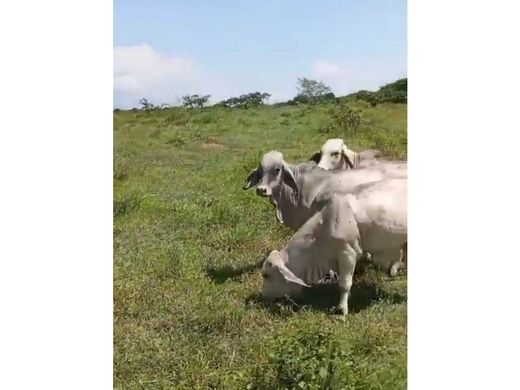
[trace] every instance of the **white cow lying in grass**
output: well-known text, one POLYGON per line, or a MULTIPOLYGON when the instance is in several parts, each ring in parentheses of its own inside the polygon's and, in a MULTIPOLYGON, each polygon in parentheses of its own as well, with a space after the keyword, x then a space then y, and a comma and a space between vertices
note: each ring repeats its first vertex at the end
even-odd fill
POLYGON ((256 185, 258 196, 268 197, 275 207, 278 220, 283 223, 294 231, 298 230, 311 216, 322 208, 325 203, 336 193, 349 193, 362 184, 378 181, 389 178, 407 177, 407 171, 402 169, 388 169, 382 166, 334 172, 330 172, 319 168, 307 162, 297 165, 291 165, 284 161, 282 153, 276 151, 272 151, 265 154, 261 161, 260 167, 255 170, 247 177, 244 189, 250 188, 256 185))
POLYGON ((344 315, 348 313, 348 299, 355 267, 364 250, 370 252, 375 263, 390 270, 395 269, 406 260, 407 224, 407 179, 392 179, 361 186, 354 194, 334 195, 321 210, 310 219, 296 232, 282 251, 273 250, 266 259, 262 267, 263 284, 262 295, 265 299, 273 299, 298 293, 304 288, 316 283, 332 269, 337 273, 340 296, 338 308, 339 313, 344 315))
POLYGON ((311 157, 311 160, 316 162, 318 167, 328 170, 339 170, 359 168, 373 168, 378 167, 381 169, 396 169, 407 170, 407 163, 402 161, 398 162, 383 160, 380 159, 381 155, 380 151, 373 149, 366 150, 359 153, 349 150, 343 139, 328 139, 323 145, 320 152, 311 157))

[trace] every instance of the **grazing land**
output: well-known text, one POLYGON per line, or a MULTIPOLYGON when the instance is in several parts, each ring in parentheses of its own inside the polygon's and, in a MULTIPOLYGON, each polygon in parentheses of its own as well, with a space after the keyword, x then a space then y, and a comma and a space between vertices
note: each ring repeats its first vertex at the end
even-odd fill
POLYGON ((407 292, 405 272, 393 280, 369 264, 361 264, 356 271, 347 320, 342 323, 329 314, 338 297, 335 286, 327 285, 310 290, 302 299, 267 305, 259 299, 262 280, 257 264, 271 249, 282 248, 291 235, 291 231, 277 222, 273 208, 267 200, 256 196, 254 190, 242 191, 245 178, 258 165, 263 154, 272 149, 280 150, 289 163, 305 161, 329 138, 344 138, 349 148, 358 151, 369 148, 380 148, 388 158, 406 158, 407 104, 383 103, 374 106, 355 100, 351 107, 361 110, 362 122, 356 130, 331 126, 331 104, 272 106, 244 109, 213 107, 198 109, 131 110, 114 112, 114 388, 126 389, 406 389, 407 292))

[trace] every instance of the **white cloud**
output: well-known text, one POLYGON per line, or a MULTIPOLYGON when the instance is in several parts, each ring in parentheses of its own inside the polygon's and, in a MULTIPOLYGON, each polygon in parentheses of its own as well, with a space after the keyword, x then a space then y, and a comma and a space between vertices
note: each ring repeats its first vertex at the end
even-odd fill
POLYGON ((346 68, 338 64, 330 63, 332 62, 326 61, 321 60, 314 63, 314 74, 316 78, 325 80, 328 79, 332 79, 340 77, 344 77, 348 73, 346 68))
POLYGON ((166 81, 181 81, 193 79, 195 72, 195 65, 193 60, 185 58, 168 57, 155 51, 147 44, 143 44, 139 46, 123 47, 115 47, 114 52, 114 85, 116 89, 131 91, 137 91, 150 89, 156 87, 166 81))
POLYGON ((121 47, 114 47, 114 90, 117 96, 126 98, 122 100, 137 100, 142 97, 148 98, 152 101, 157 100, 171 101, 173 96, 177 97, 184 93, 188 93, 190 87, 197 83, 198 77, 194 60, 189 58, 175 57, 162 54, 156 51, 150 46, 145 43, 137 46, 121 47))
POLYGON ((277 83, 271 78, 262 80, 254 77, 247 73, 237 74, 231 70, 227 73, 203 72, 197 68, 195 60, 191 58, 170 56, 159 52, 146 43, 135 46, 122 46, 114 48, 114 107, 127 108, 138 106, 139 99, 146 98, 154 104, 178 104, 182 96, 186 94, 211 94, 210 101, 214 103, 227 98, 254 91, 268 92, 272 94, 271 102, 289 100, 295 93, 291 90, 285 91, 278 88, 267 88, 277 83))
POLYGON ((160 53, 148 44, 143 44, 134 46, 120 46, 114 48, 114 107, 127 108, 138 106, 139 99, 146 98, 154 104, 179 104, 182 96, 188 94, 211 94, 210 102, 215 102, 250 91, 243 90, 251 80, 238 80, 225 74, 203 72, 198 69, 194 59, 187 57, 178 57, 160 53))
POLYGON ((344 94, 348 88, 348 81, 347 81, 349 73, 346 67, 340 64, 335 63, 325 60, 319 60, 314 63, 313 70, 313 77, 320 81, 322 81, 326 84, 330 86, 335 94, 338 95, 344 94))

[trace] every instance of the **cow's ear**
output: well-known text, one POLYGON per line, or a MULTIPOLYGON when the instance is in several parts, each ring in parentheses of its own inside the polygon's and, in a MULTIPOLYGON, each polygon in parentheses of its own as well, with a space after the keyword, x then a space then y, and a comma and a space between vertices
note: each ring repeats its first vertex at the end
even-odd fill
POLYGON ((282 167, 282 178, 283 182, 287 184, 294 190, 297 195, 298 193, 298 187, 294 175, 289 166, 286 162, 283 162, 282 167))
POLYGON ((245 183, 243 187, 244 190, 248 189, 258 184, 262 177, 262 171, 261 166, 250 173, 246 179, 245 183))
POLYGON ((321 152, 322 151, 318 152, 311 156, 311 159, 310 157, 309 161, 313 161, 317 164, 319 164, 319 163, 321 159, 321 152))
POLYGON ((350 158, 349 159, 349 154, 351 154, 346 145, 343 145, 342 150, 342 156, 346 164, 350 169, 354 169, 354 165, 350 158))
POLYGON ((310 287, 309 285, 305 283, 302 279, 298 277, 292 272, 284 265, 282 265, 278 267, 282 276, 286 282, 289 282, 297 284, 304 287, 310 287))

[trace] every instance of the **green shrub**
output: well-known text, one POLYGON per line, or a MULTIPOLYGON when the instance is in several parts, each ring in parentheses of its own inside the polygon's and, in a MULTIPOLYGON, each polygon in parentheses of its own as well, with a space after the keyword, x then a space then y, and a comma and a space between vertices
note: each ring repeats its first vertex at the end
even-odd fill
POLYGON ((294 104, 309 104, 311 103, 311 99, 308 97, 304 95, 297 95, 293 100, 294 104))
POLYGON ((190 120, 191 117, 187 110, 183 109, 177 109, 171 113, 162 123, 164 125, 171 125, 173 124, 179 126, 183 126, 187 124, 190 120))
POLYGON ((352 108, 351 106, 346 103, 342 103, 335 106, 331 109, 330 114, 334 122, 338 128, 345 130, 355 131, 361 126, 362 122, 362 111, 357 109, 352 108))
POLYGON ((269 389, 273 388, 298 389, 306 389, 313 390, 338 388, 346 383, 341 383, 345 378, 340 376, 341 369, 348 364, 346 351, 342 350, 338 342, 330 330, 302 330, 296 336, 288 337, 281 337, 275 340, 270 350, 269 359, 274 371, 261 373, 256 371, 254 381, 248 385, 247 389, 269 389))
POLYGON ((218 118, 218 117, 214 112, 210 112, 195 118, 194 118, 193 122, 201 124, 208 124, 217 122, 218 118))
POLYGON ((192 133, 192 138, 197 141, 201 141, 203 140, 205 136, 204 135, 200 130, 196 130, 196 131, 192 133))
POLYGON ((186 95, 182 97, 183 106, 189 108, 202 108, 207 105, 208 101, 211 96, 212 95, 201 95, 195 94, 193 95, 186 95))
POLYGON ((186 141, 182 135, 178 133, 175 133, 174 135, 168 138, 165 142, 165 144, 171 144, 175 146, 181 146, 185 144, 186 142, 186 141))
POLYGON ((318 132, 321 134, 326 135, 332 133, 336 131, 336 128, 334 124, 332 123, 328 123, 324 125, 323 125, 318 128, 318 132))

